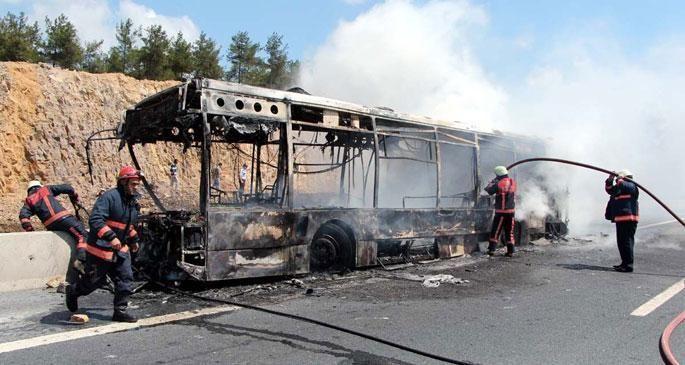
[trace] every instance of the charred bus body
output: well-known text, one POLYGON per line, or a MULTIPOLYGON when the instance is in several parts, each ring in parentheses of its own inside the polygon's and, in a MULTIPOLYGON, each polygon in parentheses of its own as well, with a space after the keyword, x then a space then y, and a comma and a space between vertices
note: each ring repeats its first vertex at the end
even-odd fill
MULTIPOLYGON (((451 123, 397 113, 386 108, 371 108, 297 92, 279 91, 207 79, 195 79, 147 98, 128 110, 116 133, 122 147, 127 145, 136 166, 134 145, 161 142, 182 143, 185 149, 197 148, 200 154, 199 211, 167 211, 152 191, 148 189, 159 210, 144 217, 138 230, 143 238, 139 260, 147 267, 154 267, 159 275, 169 278, 189 277, 205 281, 302 274, 314 269, 367 267, 407 259, 414 251, 441 258, 458 256, 476 249, 478 240, 486 237, 492 213, 490 197, 480 195, 483 187, 492 176, 492 167, 529 157, 544 155, 544 144, 540 140, 526 137, 476 131, 451 123), (210 173, 218 146, 228 144, 251 160, 249 185, 241 195, 212 187, 210 173)), ((531 235, 539 235, 549 231, 566 231, 564 217, 556 211, 537 221, 519 222, 517 233, 519 243, 531 235)))

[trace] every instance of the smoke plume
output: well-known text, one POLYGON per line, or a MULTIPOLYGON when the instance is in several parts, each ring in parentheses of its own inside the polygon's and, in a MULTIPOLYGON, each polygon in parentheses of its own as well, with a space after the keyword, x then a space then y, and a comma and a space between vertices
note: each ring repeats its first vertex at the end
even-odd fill
MULTIPOLYGON (((551 47, 546 47, 523 74, 511 77, 521 81, 516 83, 495 80, 475 55, 475 43, 483 40, 490 21, 486 10, 467 1, 432 1, 417 3, 406 1, 388 1, 374 7, 350 21, 343 21, 327 40, 302 67, 301 84, 313 93, 368 105, 382 105, 401 111, 453 121, 458 120, 485 130, 492 128, 546 138, 549 142, 548 156, 570 159, 613 170, 627 168, 633 172, 636 180, 651 190, 680 213, 685 213, 685 199, 679 186, 685 177, 679 144, 685 132, 685 87, 685 42, 674 36, 656 42, 639 52, 625 47, 603 32, 588 31, 579 35, 558 36, 551 47)), ((608 198, 603 188, 605 175, 572 167, 540 163, 535 170, 544 176, 544 190, 568 193, 571 228, 576 233, 596 229, 597 224, 611 228, 602 216, 608 198)), ((520 186, 520 207, 529 212, 544 213, 546 208, 539 186, 520 186)), ((648 223, 669 218, 645 193, 640 196, 642 221, 648 223)), ((501 61, 508 61, 505 49, 501 61)))

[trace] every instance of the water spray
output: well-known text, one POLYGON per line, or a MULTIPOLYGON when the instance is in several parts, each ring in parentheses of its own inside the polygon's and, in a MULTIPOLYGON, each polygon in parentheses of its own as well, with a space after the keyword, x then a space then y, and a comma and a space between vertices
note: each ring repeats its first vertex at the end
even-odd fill
MULTIPOLYGON (((613 171, 590 165, 573 161, 554 158, 530 158, 515 162, 507 167, 508 170, 516 166, 524 163, 540 161, 555 162, 578 166, 602 172, 611 175, 617 175, 617 173, 613 171)), ((623 179, 633 182, 638 188, 646 193, 651 197, 682 225, 685 227, 685 222, 663 202, 647 189, 632 179, 625 177, 623 179)))

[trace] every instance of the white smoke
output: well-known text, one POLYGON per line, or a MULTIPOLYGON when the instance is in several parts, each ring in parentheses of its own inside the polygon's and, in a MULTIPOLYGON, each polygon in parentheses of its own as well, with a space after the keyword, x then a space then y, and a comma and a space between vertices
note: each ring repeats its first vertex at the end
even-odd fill
POLYGON ((522 185, 522 189, 519 188, 518 195, 525 199, 520 199, 516 207, 516 219, 519 220, 526 218, 544 219, 547 215, 552 213, 548 196, 541 187, 534 183, 522 185))
MULTIPOLYGON (((679 186, 685 178, 680 145, 685 131, 685 43, 676 38, 655 43, 648 50, 636 56, 634 50, 627 50, 603 32, 591 30, 581 34, 559 39, 536 60, 519 86, 506 88, 489 78, 474 54, 473 46, 487 30, 489 20, 485 10, 466 1, 428 1, 420 5, 407 1, 386 1, 351 21, 341 23, 329 38, 303 67, 301 85, 316 94, 371 105, 385 105, 401 111, 426 115, 447 120, 458 120, 484 128, 493 127, 507 131, 551 138, 548 156, 570 159, 613 170, 629 168, 637 180, 678 211, 685 213, 685 198, 679 186)), ((546 177, 545 190, 565 193, 568 187, 571 228, 576 232, 585 231, 594 224, 609 224, 603 220, 604 207, 608 198, 603 188, 605 175, 569 166, 541 163, 536 171, 546 177)), ((644 192, 640 198, 642 220, 647 223, 667 218, 644 192)), ((531 211, 544 211, 534 188, 518 187, 532 198, 530 204, 525 197, 518 203, 532 206, 531 211)), ((514 45, 521 43, 519 38, 511 39, 514 45)))
POLYGON ((472 54, 469 43, 474 31, 487 24, 487 17, 483 11, 465 1, 432 1, 420 6, 407 1, 389 1, 375 6, 352 21, 341 23, 328 39, 303 66, 300 83, 304 88, 315 94, 373 106, 387 106, 399 111, 424 115, 447 120, 476 121, 483 124, 489 123, 501 116, 505 94, 488 79, 472 54))

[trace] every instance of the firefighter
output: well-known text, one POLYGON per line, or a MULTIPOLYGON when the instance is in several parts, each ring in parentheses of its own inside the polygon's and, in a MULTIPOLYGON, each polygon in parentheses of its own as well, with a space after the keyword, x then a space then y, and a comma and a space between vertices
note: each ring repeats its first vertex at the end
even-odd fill
POLYGON ((63 231, 69 233, 74 239, 76 243, 76 259, 73 266, 69 268, 66 279, 68 283, 74 282, 77 278, 77 274, 74 270, 75 267, 81 267, 86 257, 86 248, 85 239, 86 233, 84 225, 59 203, 55 197, 64 194, 68 194, 72 204, 77 204, 79 200, 78 195, 70 184, 49 185, 44 186, 38 181, 34 180, 29 182, 27 189, 27 196, 19 214, 22 229, 27 232, 34 231, 30 218, 33 214, 37 215, 48 231, 63 231))
POLYGON ((109 190, 102 194, 96 201, 89 219, 90 231, 88 236, 86 249, 87 257, 85 268, 86 274, 82 276, 76 284, 67 287, 66 304, 68 309, 72 312, 78 311, 78 297, 89 294, 100 286, 109 275, 114 284, 114 308, 112 320, 122 322, 136 322, 137 318, 127 312, 129 296, 132 292, 132 284, 133 276, 131 264, 131 252, 137 252, 139 239, 135 227, 139 213, 139 206, 137 202, 139 195, 137 191, 141 183, 142 173, 130 166, 123 166, 118 174, 117 187, 109 190))
POLYGON ((617 245, 621 259, 621 263, 612 267, 617 271, 622 272, 633 272, 633 261, 634 237, 639 219, 639 208, 638 203, 639 191, 636 185, 631 181, 625 178, 633 179, 633 174, 629 171, 624 169, 615 174, 611 174, 605 181, 605 190, 610 196, 608 211, 610 215, 609 217, 616 226, 617 245))
POLYGON ((504 232, 507 251, 505 256, 512 257, 514 252, 514 221, 516 184, 515 180, 509 177, 506 167, 502 166, 496 166, 494 170, 496 177, 485 187, 485 191, 490 195, 496 194, 495 201, 495 213, 489 238, 488 255, 493 256, 499 239, 501 233, 504 232))

